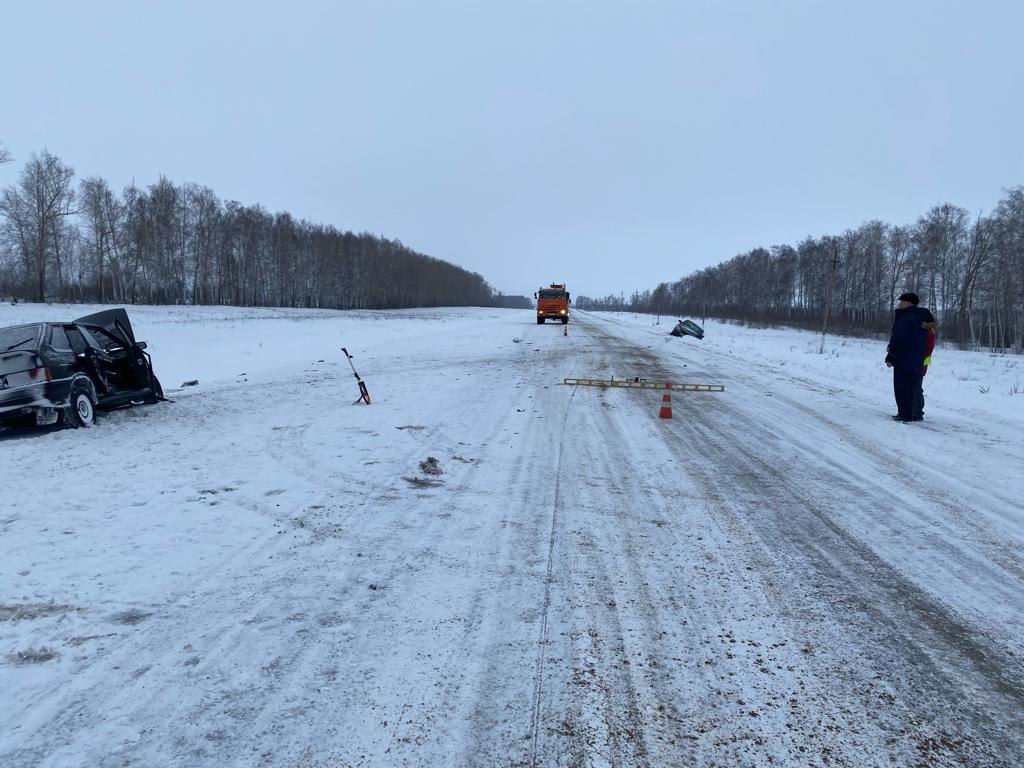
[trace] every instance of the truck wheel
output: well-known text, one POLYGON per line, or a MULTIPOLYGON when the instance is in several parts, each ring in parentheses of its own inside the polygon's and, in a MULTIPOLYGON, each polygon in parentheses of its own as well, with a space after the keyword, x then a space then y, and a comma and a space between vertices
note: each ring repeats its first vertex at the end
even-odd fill
POLYGON ((568 318, 563 318, 561 322, 562 322, 563 325, 566 325, 568 322, 568 318))
POLYGON ((95 406, 88 388, 78 383, 72 387, 69 406, 63 410, 62 418, 63 424, 70 428, 91 427, 95 422, 95 406))
POLYGON ((543 324, 545 319, 542 317, 538 317, 537 320, 537 324, 543 324))

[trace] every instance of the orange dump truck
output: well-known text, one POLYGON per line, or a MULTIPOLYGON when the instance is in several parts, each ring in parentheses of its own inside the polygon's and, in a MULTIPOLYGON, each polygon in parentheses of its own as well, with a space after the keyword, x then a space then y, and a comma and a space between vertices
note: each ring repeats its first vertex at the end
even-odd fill
POLYGON ((537 313, 536 318, 537 324, 543 324, 545 320, 549 318, 560 321, 564 324, 568 323, 569 315, 570 294, 566 291, 565 284, 552 284, 547 288, 542 287, 534 295, 537 302, 537 313))

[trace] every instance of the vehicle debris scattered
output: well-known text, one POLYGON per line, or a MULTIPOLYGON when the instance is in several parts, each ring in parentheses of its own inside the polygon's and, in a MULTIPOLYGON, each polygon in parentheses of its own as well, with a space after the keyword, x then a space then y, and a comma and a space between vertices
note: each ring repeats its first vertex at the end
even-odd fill
POLYGON ((432 456, 428 456, 426 459, 420 462, 419 468, 422 473, 426 475, 434 475, 434 476, 443 474, 443 471, 439 464, 438 460, 432 456))

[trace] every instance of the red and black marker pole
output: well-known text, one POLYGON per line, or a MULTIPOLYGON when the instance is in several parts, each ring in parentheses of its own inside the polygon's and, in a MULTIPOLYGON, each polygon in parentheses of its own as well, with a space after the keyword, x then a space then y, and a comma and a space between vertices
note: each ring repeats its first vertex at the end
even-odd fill
POLYGON ((352 404, 357 404, 360 402, 365 402, 368 406, 371 402, 370 397, 366 385, 356 371, 352 362, 353 358, 348 352, 346 348, 342 348, 342 350, 349 362, 353 372, 353 374, 357 381, 360 393, 360 397, 352 404))

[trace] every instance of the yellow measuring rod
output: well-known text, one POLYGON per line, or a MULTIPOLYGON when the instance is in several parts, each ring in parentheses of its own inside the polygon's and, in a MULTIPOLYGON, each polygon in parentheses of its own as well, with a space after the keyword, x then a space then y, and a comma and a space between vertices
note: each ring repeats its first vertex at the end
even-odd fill
POLYGON ((659 382, 642 379, 612 379, 608 380, 585 378, 564 378, 562 384, 576 386, 609 387, 635 389, 652 389, 677 391, 720 392, 726 391, 724 385, 716 384, 694 384, 688 383, 670 384, 667 388, 664 381, 659 382))

